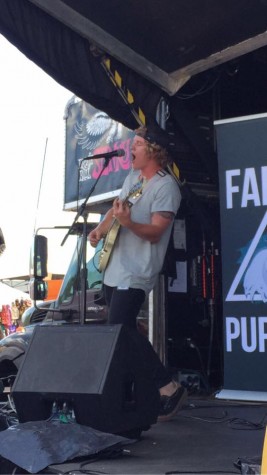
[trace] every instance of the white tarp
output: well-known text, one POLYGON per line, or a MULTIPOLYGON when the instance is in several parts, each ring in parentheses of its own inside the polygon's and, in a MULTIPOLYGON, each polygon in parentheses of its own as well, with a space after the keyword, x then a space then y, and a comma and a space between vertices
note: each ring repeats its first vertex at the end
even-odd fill
POLYGON ((25 300, 25 299, 29 300, 30 299, 29 294, 28 294, 8 285, 4 284, 5 283, 0 282, 0 312, 1 310, 1 306, 4 305, 10 305, 17 299, 21 300, 21 299, 25 300))

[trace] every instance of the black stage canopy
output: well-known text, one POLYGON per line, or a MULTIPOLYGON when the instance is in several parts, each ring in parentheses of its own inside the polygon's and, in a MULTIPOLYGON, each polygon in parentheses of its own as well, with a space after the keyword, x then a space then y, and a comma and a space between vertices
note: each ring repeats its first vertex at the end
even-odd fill
MULTIPOLYGON (((167 102, 170 113, 174 113, 177 123, 204 161, 209 176, 214 177, 215 171, 212 147, 200 137, 198 124, 194 123, 194 117, 185 104, 183 94, 195 79, 249 53, 265 46, 267 42, 267 0, 76 0, 0 0, 0 32, 23 53, 59 83, 93 106, 106 112, 113 118, 130 128, 136 128, 138 119, 145 117, 147 121, 154 119, 161 97, 167 102)), ((209 83, 209 90, 213 84, 213 77, 209 83)))

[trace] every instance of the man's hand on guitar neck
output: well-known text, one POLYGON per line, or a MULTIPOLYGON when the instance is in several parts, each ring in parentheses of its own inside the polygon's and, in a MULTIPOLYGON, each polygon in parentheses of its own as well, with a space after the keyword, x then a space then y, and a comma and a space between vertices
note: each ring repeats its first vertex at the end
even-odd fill
POLYGON ((116 198, 113 203, 113 218, 117 218, 116 219, 122 227, 123 226, 127 227, 130 225, 131 221, 131 214, 129 205, 124 201, 119 199, 120 198, 116 198))

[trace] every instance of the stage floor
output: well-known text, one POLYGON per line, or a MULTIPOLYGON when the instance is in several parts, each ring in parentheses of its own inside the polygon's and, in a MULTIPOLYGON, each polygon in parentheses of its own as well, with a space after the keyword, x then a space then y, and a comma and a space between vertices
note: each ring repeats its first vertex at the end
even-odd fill
POLYGON ((79 465, 70 463, 49 466, 47 473, 71 473, 71 475, 82 473, 99 474, 147 475, 166 474, 176 474, 259 473, 265 434, 265 426, 267 419, 267 403, 256 403, 218 400, 213 397, 194 397, 189 399, 187 405, 181 409, 172 421, 153 425, 148 431, 142 433, 140 440, 125 447, 121 454, 115 458, 91 461, 82 467, 83 472, 79 471, 79 465), (246 471, 245 461, 247 460, 251 471, 246 471))
MULTIPOLYGON (((113 453, 106 458, 97 456, 84 457, 78 461, 51 465, 37 473, 75 475, 83 474, 100 475, 161 475, 184 474, 215 474, 219 473, 230 474, 254 474, 259 475, 264 441, 267 417, 267 403, 259 403, 218 400, 212 396, 206 397, 195 396, 189 398, 187 404, 181 409, 173 420, 169 422, 153 424, 148 431, 143 431, 139 440, 127 445, 117 453, 113 453)), ((5 459, 0 459, 0 474, 21 474, 29 473, 5 459)))

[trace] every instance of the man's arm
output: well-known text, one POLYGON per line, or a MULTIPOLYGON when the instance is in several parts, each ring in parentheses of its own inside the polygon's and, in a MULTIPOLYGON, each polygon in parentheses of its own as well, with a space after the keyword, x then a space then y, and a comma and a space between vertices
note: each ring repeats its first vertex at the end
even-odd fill
POLYGON ((160 239, 165 230, 172 224, 174 217, 174 213, 165 211, 160 212, 156 212, 152 214, 151 221, 150 223, 145 224, 132 221, 130 208, 126 205, 120 200, 115 200, 113 207, 113 214, 122 226, 126 227, 139 237, 146 240, 150 241, 152 243, 157 243, 160 239))
POLYGON ((131 220, 127 226, 128 230, 129 229, 140 238, 150 241, 152 243, 157 243, 160 239, 165 230, 172 224, 174 215, 170 212, 157 212, 152 215, 151 223, 147 224, 137 223, 131 220))

